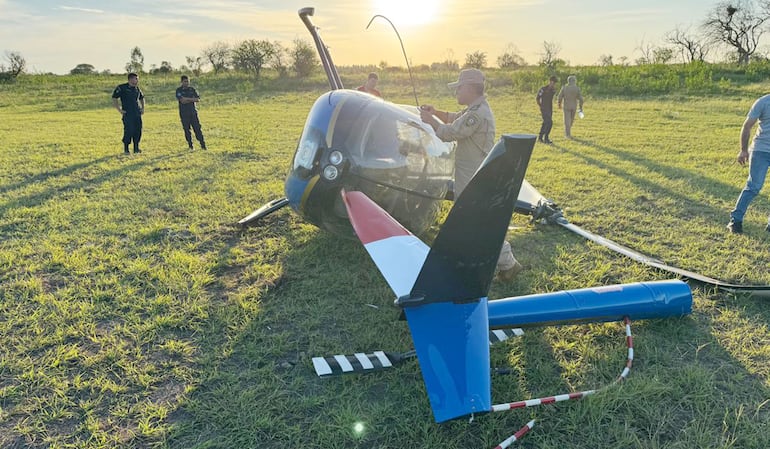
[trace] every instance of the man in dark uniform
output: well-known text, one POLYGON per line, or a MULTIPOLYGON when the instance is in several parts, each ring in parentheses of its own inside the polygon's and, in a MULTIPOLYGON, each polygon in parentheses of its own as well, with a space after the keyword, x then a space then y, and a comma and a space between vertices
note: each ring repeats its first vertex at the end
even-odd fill
POLYGON ((138 85, 138 75, 135 73, 128 73, 128 82, 117 86, 112 95, 114 107, 121 113, 124 127, 123 141, 124 145, 124 154, 129 154, 129 145, 133 140, 133 153, 141 153, 139 146, 142 134, 142 116, 145 107, 144 96, 138 85))
POLYGON ((540 88, 537 93, 536 100, 541 112, 542 119, 543 119, 539 134, 538 140, 543 143, 549 144, 553 143, 549 137, 553 124, 552 116, 553 112, 553 99, 555 95, 555 85, 558 80, 557 76, 551 76, 549 80, 549 84, 540 88))
POLYGON ((201 149, 206 150, 206 146, 201 129, 201 125, 198 117, 196 104, 200 99, 196 89, 190 86, 188 76, 182 74, 181 79, 181 86, 176 89, 176 97, 179 103, 179 112, 184 134, 190 150, 193 149, 192 137, 190 129, 192 126, 196 139, 200 142, 201 149))

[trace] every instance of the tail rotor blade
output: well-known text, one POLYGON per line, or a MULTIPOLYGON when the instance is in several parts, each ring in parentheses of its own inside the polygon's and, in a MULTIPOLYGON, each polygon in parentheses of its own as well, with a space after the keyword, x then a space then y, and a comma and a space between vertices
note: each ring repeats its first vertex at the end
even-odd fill
MULTIPOLYGON (((402 362, 416 357, 416 350, 410 350, 403 353, 378 351, 370 353, 356 353, 352 355, 337 355, 325 357, 314 357, 312 361, 316 374, 320 377, 327 377, 353 373, 363 373, 377 371, 395 366, 402 362)), ((489 331, 489 341, 491 345, 505 341, 513 337, 522 336, 525 332, 519 328, 510 328, 506 329, 497 329, 489 331)))
POLYGON ((338 355, 327 357, 314 357, 312 360, 316 374, 320 377, 332 376, 350 373, 358 373, 375 371, 391 367, 403 361, 416 357, 415 351, 409 351, 402 353, 376 351, 372 353, 356 353, 352 355, 338 355))

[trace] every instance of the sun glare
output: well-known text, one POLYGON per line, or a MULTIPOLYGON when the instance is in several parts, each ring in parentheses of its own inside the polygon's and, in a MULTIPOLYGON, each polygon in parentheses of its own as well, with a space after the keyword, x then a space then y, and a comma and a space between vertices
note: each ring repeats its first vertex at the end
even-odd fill
POLYGON ((438 0, 373 0, 374 13, 382 15, 388 18, 397 27, 401 26, 422 25, 429 23, 435 20, 439 4, 438 0))

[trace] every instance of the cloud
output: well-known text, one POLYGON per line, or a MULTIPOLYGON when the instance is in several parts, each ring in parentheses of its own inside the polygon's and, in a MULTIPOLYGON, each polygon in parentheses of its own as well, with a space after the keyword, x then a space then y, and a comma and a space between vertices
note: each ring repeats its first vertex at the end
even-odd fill
POLYGON ((66 11, 84 12, 85 13, 103 14, 104 12, 103 10, 86 8, 75 7, 67 6, 60 6, 55 9, 66 11))

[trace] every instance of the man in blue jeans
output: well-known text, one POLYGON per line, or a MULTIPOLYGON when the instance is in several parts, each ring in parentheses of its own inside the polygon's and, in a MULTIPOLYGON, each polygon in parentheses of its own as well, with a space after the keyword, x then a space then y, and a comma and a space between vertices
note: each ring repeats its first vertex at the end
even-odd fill
MULTIPOLYGON (((758 194, 763 186, 770 164, 770 95, 765 95, 757 100, 752 106, 742 126, 740 141, 740 151, 737 157, 737 162, 742 165, 749 161, 749 174, 744 188, 739 196, 734 209, 730 214, 731 218, 726 228, 733 233, 742 233, 743 218, 750 203, 758 194), (751 130, 757 122, 760 122, 750 148, 749 141, 751 130)), ((770 218, 765 230, 770 232, 770 218)))

